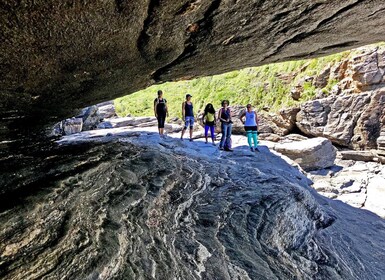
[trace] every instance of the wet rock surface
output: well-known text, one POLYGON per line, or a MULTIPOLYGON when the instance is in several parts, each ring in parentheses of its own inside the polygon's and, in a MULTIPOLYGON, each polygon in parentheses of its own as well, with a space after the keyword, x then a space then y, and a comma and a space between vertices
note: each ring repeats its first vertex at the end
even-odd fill
MULTIPOLYGON (((385 257, 385 222, 376 215, 321 197, 308 187, 309 179, 263 146, 257 155, 241 145, 232 153, 220 152, 217 148, 199 141, 190 142, 168 137, 160 139, 157 134, 140 132, 112 137, 85 137, 86 131, 82 138, 69 138, 63 141, 64 146, 38 154, 31 154, 23 159, 41 163, 33 169, 21 169, 13 181, 2 181, 2 199, 0 217, 0 279, 55 279, 59 278, 72 279, 275 279, 380 279, 385 272, 381 262, 385 257), (28 171, 39 175, 31 183, 28 171), (23 186, 18 192, 11 188, 16 184, 23 186)), ((24 161, 20 158, 8 159, 7 166, 11 166, 24 161)))

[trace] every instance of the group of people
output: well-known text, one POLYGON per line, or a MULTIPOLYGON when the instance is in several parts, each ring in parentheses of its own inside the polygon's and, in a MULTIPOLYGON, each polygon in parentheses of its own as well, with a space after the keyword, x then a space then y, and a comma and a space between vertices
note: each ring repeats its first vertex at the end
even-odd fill
MULTIPOLYGON (((232 151, 231 137, 232 131, 232 124, 233 124, 228 100, 223 100, 216 118, 216 112, 212 104, 208 103, 205 107, 202 119, 203 120, 206 143, 208 143, 208 133, 210 133, 212 143, 215 147, 215 127, 217 122, 221 121, 221 130, 222 136, 219 145, 219 150, 232 151)), ((241 114, 240 119, 244 125, 249 145, 251 151, 258 151, 257 144, 258 146, 258 120, 256 112, 253 109, 251 103, 246 105, 247 110, 241 114)), ((180 139, 182 140, 187 129, 189 129, 189 140, 192 141, 193 129, 195 119, 193 110, 192 95, 186 93, 186 99, 182 104, 182 113, 184 124, 184 126, 182 130, 180 139)), ((154 114, 158 121, 158 128, 161 138, 164 134, 164 126, 166 118, 168 114, 167 100, 163 96, 163 92, 158 89, 158 96, 154 101, 154 114)))

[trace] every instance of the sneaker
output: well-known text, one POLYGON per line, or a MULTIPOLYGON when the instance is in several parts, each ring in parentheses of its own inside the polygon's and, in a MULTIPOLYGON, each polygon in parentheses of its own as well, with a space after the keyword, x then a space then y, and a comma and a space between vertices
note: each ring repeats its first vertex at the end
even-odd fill
POLYGON ((206 142, 205 140, 205 144, 208 144, 207 140, 206 142))
POLYGON ((216 144, 214 143, 211 144, 214 146, 216 146, 216 144))
POLYGON ((224 148, 223 147, 219 147, 220 150, 224 150, 224 148))
POLYGON ((253 148, 255 149, 255 152, 260 152, 258 148, 257 147, 253 148))
POLYGON ((194 140, 191 138, 188 140, 191 142, 194 140))
POLYGON ((251 152, 254 152, 255 151, 253 147, 250 147, 251 152))

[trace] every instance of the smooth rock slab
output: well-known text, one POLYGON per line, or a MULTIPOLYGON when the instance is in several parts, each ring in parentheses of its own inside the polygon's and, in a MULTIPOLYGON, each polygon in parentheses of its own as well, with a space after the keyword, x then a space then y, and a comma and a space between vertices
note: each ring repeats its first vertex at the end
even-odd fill
POLYGON ((376 213, 380 216, 384 218, 385 218, 385 178, 376 177, 376 178, 371 179, 367 187, 367 196, 364 208, 376 213))
POLYGON ((278 144, 274 146, 275 150, 287 156, 291 159, 298 163, 303 169, 307 171, 325 168, 329 167, 333 165, 336 157, 336 150, 332 144, 331 141, 325 138, 319 137, 315 138, 302 141, 282 144, 278 144))

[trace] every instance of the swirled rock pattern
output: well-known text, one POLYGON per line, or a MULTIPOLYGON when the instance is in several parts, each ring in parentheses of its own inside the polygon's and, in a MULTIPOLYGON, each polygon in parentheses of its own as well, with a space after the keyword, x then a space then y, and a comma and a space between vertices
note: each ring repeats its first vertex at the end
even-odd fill
MULTIPOLYGON (((213 148, 199 157, 185 151, 189 149, 182 141, 166 139, 157 144, 151 141, 151 134, 104 144, 81 144, 58 148, 39 155, 31 155, 24 160, 36 162, 33 172, 45 172, 33 181, 19 169, 19 174, 2 184, 11 185, 17 182, 22 186, 19 193, 12 191, 3 192, 0 216, 0 279, 381 279, 385 272, 382 261, 385 257, 385 221, 372 214, 319 196, 308 187, 309 180, 296 169, 262 148, 258 156, 240 150, 228 155, 213 148)), ((15 167, 22 159, 8 159, 8 166, 15 167)), ((198 152, 208 145, 195 143, 198 152)))

